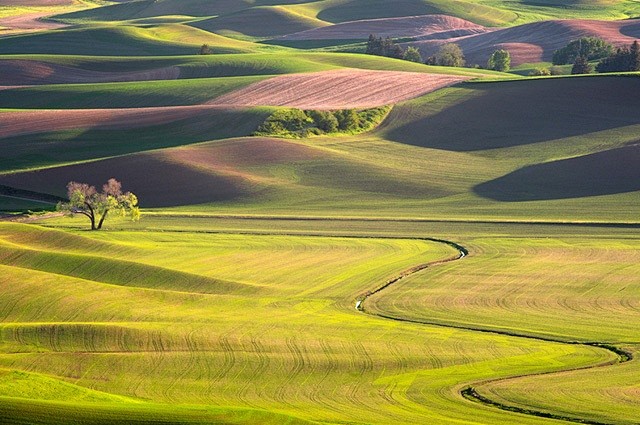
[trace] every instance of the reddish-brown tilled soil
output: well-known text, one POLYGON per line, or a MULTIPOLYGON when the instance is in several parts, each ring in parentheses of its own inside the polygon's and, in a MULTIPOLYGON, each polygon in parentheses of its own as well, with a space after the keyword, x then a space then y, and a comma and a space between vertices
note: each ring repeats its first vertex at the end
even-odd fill
POLYGON ((47 30, 64 27, 67 25, 58 23, 44 21, 40 19, 51 15, 51 12, 36 12, 38 13, 21 14, 23 15, 0 18, 0 27, 4 27, 0 33, 1 34, 47 30))
POLYGON ((285 75, 262 81, 224 95, 211 101, 211 104, 226 106, 284 106, 308 109, 326 109, 367 108, 391 104, 417 97, 464 80, 470 77, 418 73, 346 69, 314 73, 285 75))

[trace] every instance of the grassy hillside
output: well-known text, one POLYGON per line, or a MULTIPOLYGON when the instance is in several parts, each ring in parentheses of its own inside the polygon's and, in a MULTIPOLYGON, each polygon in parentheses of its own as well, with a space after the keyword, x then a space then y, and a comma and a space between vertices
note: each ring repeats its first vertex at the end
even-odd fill
MULTIPOLYGON (((2 268, 10 283, 0 300, 0 306, 12 301, 13 309, 3 308, 1 367, 21 371, 4 376, 0 388, 11 388, 11 396, 29 395, 25 380, 46 387, 68 385, 82 402, 73 403, 81 418, 93 407, 97 418, 135 413, 142 424, 154 420, 203 422, 219 416, 221 423, 250 423, 270 411, 296 419, 333 423, 349 420, 360 423, 468 422, 542 424, 547 420, 488 409, 472 409, 457 391, 464 382, 590 365, 612 360, 612 353, 597 348, 393 321, 359 313, 353 307, 354 298, 410 266, 451 256, 456 252, 447 245, 413 239, 376 238, 374 233, 394 230, 384 224, 366 225, 367 238, 205 233, 225 223, 202 222, 196 231, 170 232, 170 226, 194 223, 184 218, 151 225, 169 226, 163 232, 134 230, 88 234, 82 231, 63 232, 19 225, 0 225, 2 245, 19 243, 24 250, 50 256, 52 251, 72 262, 100 256, 126 265, 133 257, 138 265, 130 271, 131 286, 104 284, 104 278, 118 279, 113 267, 104 262, 98 280, 80 279, 68 270, 52 269, 57 261, 26 262, 27 257, 0 256, 2 268), (182 293, 180 287, 151 289, 136 286, 137 271, 160 267, 164 273, 186 270, 205 279, 219 278, 252 286, 256 292, 246 297, 241 289, 222 296, 194 292, 182 293), (22 347, 21 355, 8 354, 14 347, 22 347), (398 408, 397 399, 412 409, 398 408), (161 404, 172 403, 171 413, 161 404), (52 383, 41 382, 45 374, 52 383)), ((67 415, 71 407, 58 398, 62 392, 50 391, 49 402, 38 401, 25 410, 22 400, 10 399, 2 407, 10 420, 47 416, 51 419, 67 415)), ((289 232, 287 223, 271 225, 271 232, 289 232)), ((336 234, 339 230, 315 223, 314 228, 336 234)), ((569 401, 567 410, 577 408, 569 401)))
POLYGON ((179 24, 167 24, 155 26, 123 26, 84 27, 0 38, 0 54, 38 54, 120 56, 187 55, 195 55, 202 44, 209 44, 216 53, 247 53, 256 49, 256 45, 212 34, 199 29, 179 24))
POLYGON ((257 7, 218 17, 196 21, 191 25, 212 32, 220 34, 239 35, 244 35, 254 37, 273 37, 325 26, 330 24, 323 21, 294 13, 286 8, 278 6, 273 6, 269 7, 257 7))
POLYGON ((100 108, 124 108, 162 106, 194 105, 207 102, 223 94, 269 77, 270 76, 254 76, 250 77, 234 77, 208 78, 168 81, 136 82, 92 84, 62 84, 17 88, 0 91, 0 107, 5 108, 73 109, 100 108))

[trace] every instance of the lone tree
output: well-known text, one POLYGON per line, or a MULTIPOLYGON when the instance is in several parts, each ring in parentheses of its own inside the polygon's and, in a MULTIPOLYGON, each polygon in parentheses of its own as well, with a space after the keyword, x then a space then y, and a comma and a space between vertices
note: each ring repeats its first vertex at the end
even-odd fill
POLYGON ((209 55, 213 54, 213 50, 211 48, 208 44, 203 44, 200 48, 198 52, 199 55, 209 55))
POLYGON ((510 54, 507 50, 501 49, 495 51, 490 57, 488 61, 488 69, 504 72, 509 71, 511 63, 511 59, 510 54))
POLYGON ((64 203, 62 202, 57 205, 57 210, 64 212, 72 216, 78 214, 83 215, 90 219, 91 223, 91 230, 100 230, 107 216, 110 212, 117 213, 122 216, 128 216, 134 221, 139 219, 140 213, 138 206, 138 199, 133 193, 129 192, 123 193, 121 187, 121 183, 112 177, 102 188, 102 192, 98 192, 95 187, 85 183, 69 182, 67 187, 69 202, 64 203))

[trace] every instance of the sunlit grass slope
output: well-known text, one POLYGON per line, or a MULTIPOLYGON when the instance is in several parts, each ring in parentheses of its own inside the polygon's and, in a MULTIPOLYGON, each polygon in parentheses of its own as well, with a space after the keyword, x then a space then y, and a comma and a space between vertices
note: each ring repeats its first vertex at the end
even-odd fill
POLYGON ((90 84, 59 84, 17 88, 0 91, 0 107, 7 108, 73 109, 102 108, 127 108, 161 106, 195 105, 205 103, 223 94, 269 77, 270 76, 252 76, 248 77, 233 77, 211 78, 165 81, 112 83, 90 84))
POLYGON ((0 367, 7 371, 0 376, 0 392, 9 397, 2 408, 6 418, 17 423, 46 415, 53 424, 75 411, 87 423, 97 423, 112 414, 116 421, 130 413, 139 421, 202 422, 218 417, 221 423, 268 423, 270 413, 325 423, 505 423, 542 424, 548 421, 475 406, 457 394, 460 386, 478 380, 591 365, 613 359, 613 354, 601 349, 391 321, 358 313, 353 307, 354 298, 410 266, 456 255, 448 245, 412 239, 397 239, 221 234, 203 232, 137 231, 90 233, 82 231, 67 232, 6 224, 1 226, 3 244, 44 256, 35 264, 20 256, 2 255, 3 289, 0 299, 1 324, 0 367), (136 286, 135 274, 150 267, 253 286, 253 293, 232 289, 225 294, 185 293, 181 285, 153 288, 136 286), (98 257, 107 258, 98 274, 121 280, 110 262, 137 263, 125 286, 76 276, 45 256, 52 252, 73 262, 98 257), (49 388, 41 394, 50 401, 30 403, 20 397, 34 397, 31 384, 49 388), (60 398, 72 394, 73 405, 60 398))
POLYGON ((184 79, 232 76, 266 75, 313 72, 342 68, 349 68, 461 75, 478 78, 516 78, 512 75, 493 71, 459 68, 427 66, 411 62, 383 57, 343 53, 298 52, 293 50, 268 53, 226 54, 150 57, 85 56, 69 55, 5 55, 0 58, 0 70, 6 73, 5 85, 27 85, 158 80, 163 79, 184 79))
POLYGON ((242 35, 256 37, 273 37, 311 29, 329 25, 328 23, 321 20, 298 14, 279 6, 272 6, 268 7, 257 7, 218 17, 196 21, 191 25, 214 33, 234 35, 242 35))

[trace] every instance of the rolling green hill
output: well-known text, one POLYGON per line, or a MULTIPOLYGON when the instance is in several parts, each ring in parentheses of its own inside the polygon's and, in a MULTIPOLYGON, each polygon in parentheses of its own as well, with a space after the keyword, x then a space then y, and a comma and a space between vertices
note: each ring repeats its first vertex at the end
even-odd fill
POLYGON ((181 24, 165 24, 154 26, 121 26, 85 27, 0 38, 0 54, 48 54, 67 55, 130 56, 195 55, 202 44, 209 44, 216 53, 247 53, 257 50, 259 46, 248 42, 234 40, 181 24))

